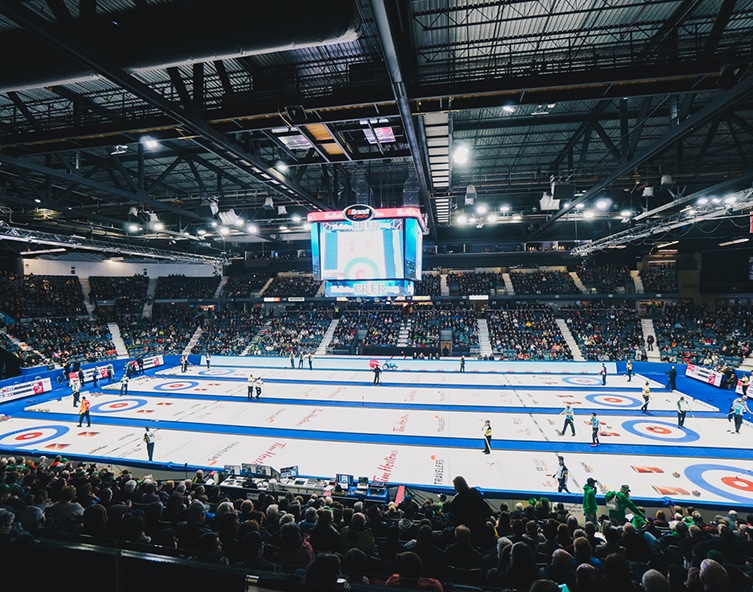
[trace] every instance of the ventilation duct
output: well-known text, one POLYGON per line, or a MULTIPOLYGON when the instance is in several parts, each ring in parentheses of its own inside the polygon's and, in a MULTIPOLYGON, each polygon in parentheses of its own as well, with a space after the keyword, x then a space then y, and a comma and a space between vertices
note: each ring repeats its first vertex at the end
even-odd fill
MULTIPOLYGON (((91 19, 74 18, 66 28, 66 33, 84 48, 100 56, 102 60, 130 72, 135 72, 294 49, 353 41, 357 39, 358 21, 353 0, 286 0, 270 3, 230 0, 174 0, 118 12, 100 12, 91 19)), ((90 80, 98 77, 89 70, 60 52, 46 51, 36 36, 22 29, 6 29, 0 36, 1 46, 13 48, 14 59, 4 61, 0 92, 4 92, 90 80)), ((13 22, 14 8, 0 9, 1 13, 13 22)))

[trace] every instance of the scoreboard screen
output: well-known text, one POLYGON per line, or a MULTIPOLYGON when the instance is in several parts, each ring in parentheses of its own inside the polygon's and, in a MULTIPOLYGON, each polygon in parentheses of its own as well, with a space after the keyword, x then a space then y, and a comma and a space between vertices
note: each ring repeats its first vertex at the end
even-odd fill
POLYGON ((421 280, 423 221, 419 208, 404 208, 374 209, 367 205, 353 205, 342 211, 310 213, 313 271, 315 278, 327 282, 336 282, 341 290, 345 282, 364 282, 384 280, 421 280))

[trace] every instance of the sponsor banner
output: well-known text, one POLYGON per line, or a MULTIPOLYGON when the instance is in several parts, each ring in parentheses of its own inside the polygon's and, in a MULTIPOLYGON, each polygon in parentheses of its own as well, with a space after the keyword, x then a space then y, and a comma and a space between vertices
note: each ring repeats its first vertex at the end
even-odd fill
POLYGON ((37 380, 16 384, 4 387, 0 389, 0 400, 5 401, 13 400, 52 391, 52 384, 50 378, 44 378, 37 380))
POLYGON ((706 367, 688 364, 686 368, 686 376, 718 387, 720 386, 724 375, 706 367))

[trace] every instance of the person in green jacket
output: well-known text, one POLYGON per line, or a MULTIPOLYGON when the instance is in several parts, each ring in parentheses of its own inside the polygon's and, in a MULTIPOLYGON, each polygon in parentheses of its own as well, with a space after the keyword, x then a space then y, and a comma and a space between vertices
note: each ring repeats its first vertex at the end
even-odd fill
POLYGON ((589 477, 586 482, 583 488, 584 493, 583 510, 586 520, 598 526, 597 513, 596 488, 595 487, 597 481, 591 477, 589 477))
POLYGON ((609 512, 610 521, 616 526, 623 526, 627 519, 626 514, 628 510, 633 514, 632 523, 637 528, 641 528, 646 522, 646 517, 644 512, 633 503, 629 496, 630 490, 629 485, 622 485, 619 492, 609 491, 604 495, 609 507, 611 501, 616 500, 616 508, 610 507, 609 512))

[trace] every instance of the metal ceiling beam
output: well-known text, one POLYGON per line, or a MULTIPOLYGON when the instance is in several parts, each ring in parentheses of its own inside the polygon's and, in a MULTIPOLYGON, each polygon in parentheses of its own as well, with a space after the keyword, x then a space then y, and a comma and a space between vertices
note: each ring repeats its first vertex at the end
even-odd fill
POLYGON ((88 49, 80 46, 74 36, 56 28, 27 8, 15 2, 10 3, 0 3, 0 13, 18 24, 58 51, 74 59, 158 109, 198 136, 195 140, 206 148, 232 165, 244 171, 272 189, 279 192, 284 188, 306 201, 315 209, 326 210, 327 206, 297 184, 293 183, 284 176, 213 128, 200 118, 181 109, 148 86, 125 71, 111 64, 107 63, 88 49))
MULTIPOLYGON (((571 208, 593 197, 626 174, 633 172, 635 168, 645 163, 650 159, 664 151, 685 137, 693 133, 699 128, 720 117, 728 110, 753 95, 753 76, 750 76, 708 103, 696 113, 678 125, 672 127, 661 137, 644 151, 617 167, 614 172, 601 181, 597 183, 582 195, 571 202, 571 208)), ((569 210, 561 210, 557 212, 544 224, 532 234, 531 239, 538 238, 569 210)))
POLYGON ((400 61, 394 40, 385 0, 371 0, 370 4, 374 15, 379 39, 388 71, 393 94, 397 103, 405 134, 409 144, 412 158, 418 181, 420 198, 427 216, 430 234, 436 238, 436 228, 432 204, 429 198, 429 185, 426 172, 428 168, 423 158, 423 154, 416 131, 407 90, 403 77, 400 61))
POLYGON ((125 191, 111 185, 107 185, 81 176, 33 163, 24 159, 7 156, 0 153, 0 162, 22 169, 30 170, 49 177, 55 177, 72 184, 91 188, 129 200, 136 201, 160 210, 195 219, 202 219, 198 214, 154 199, 143 193, 125 191))

